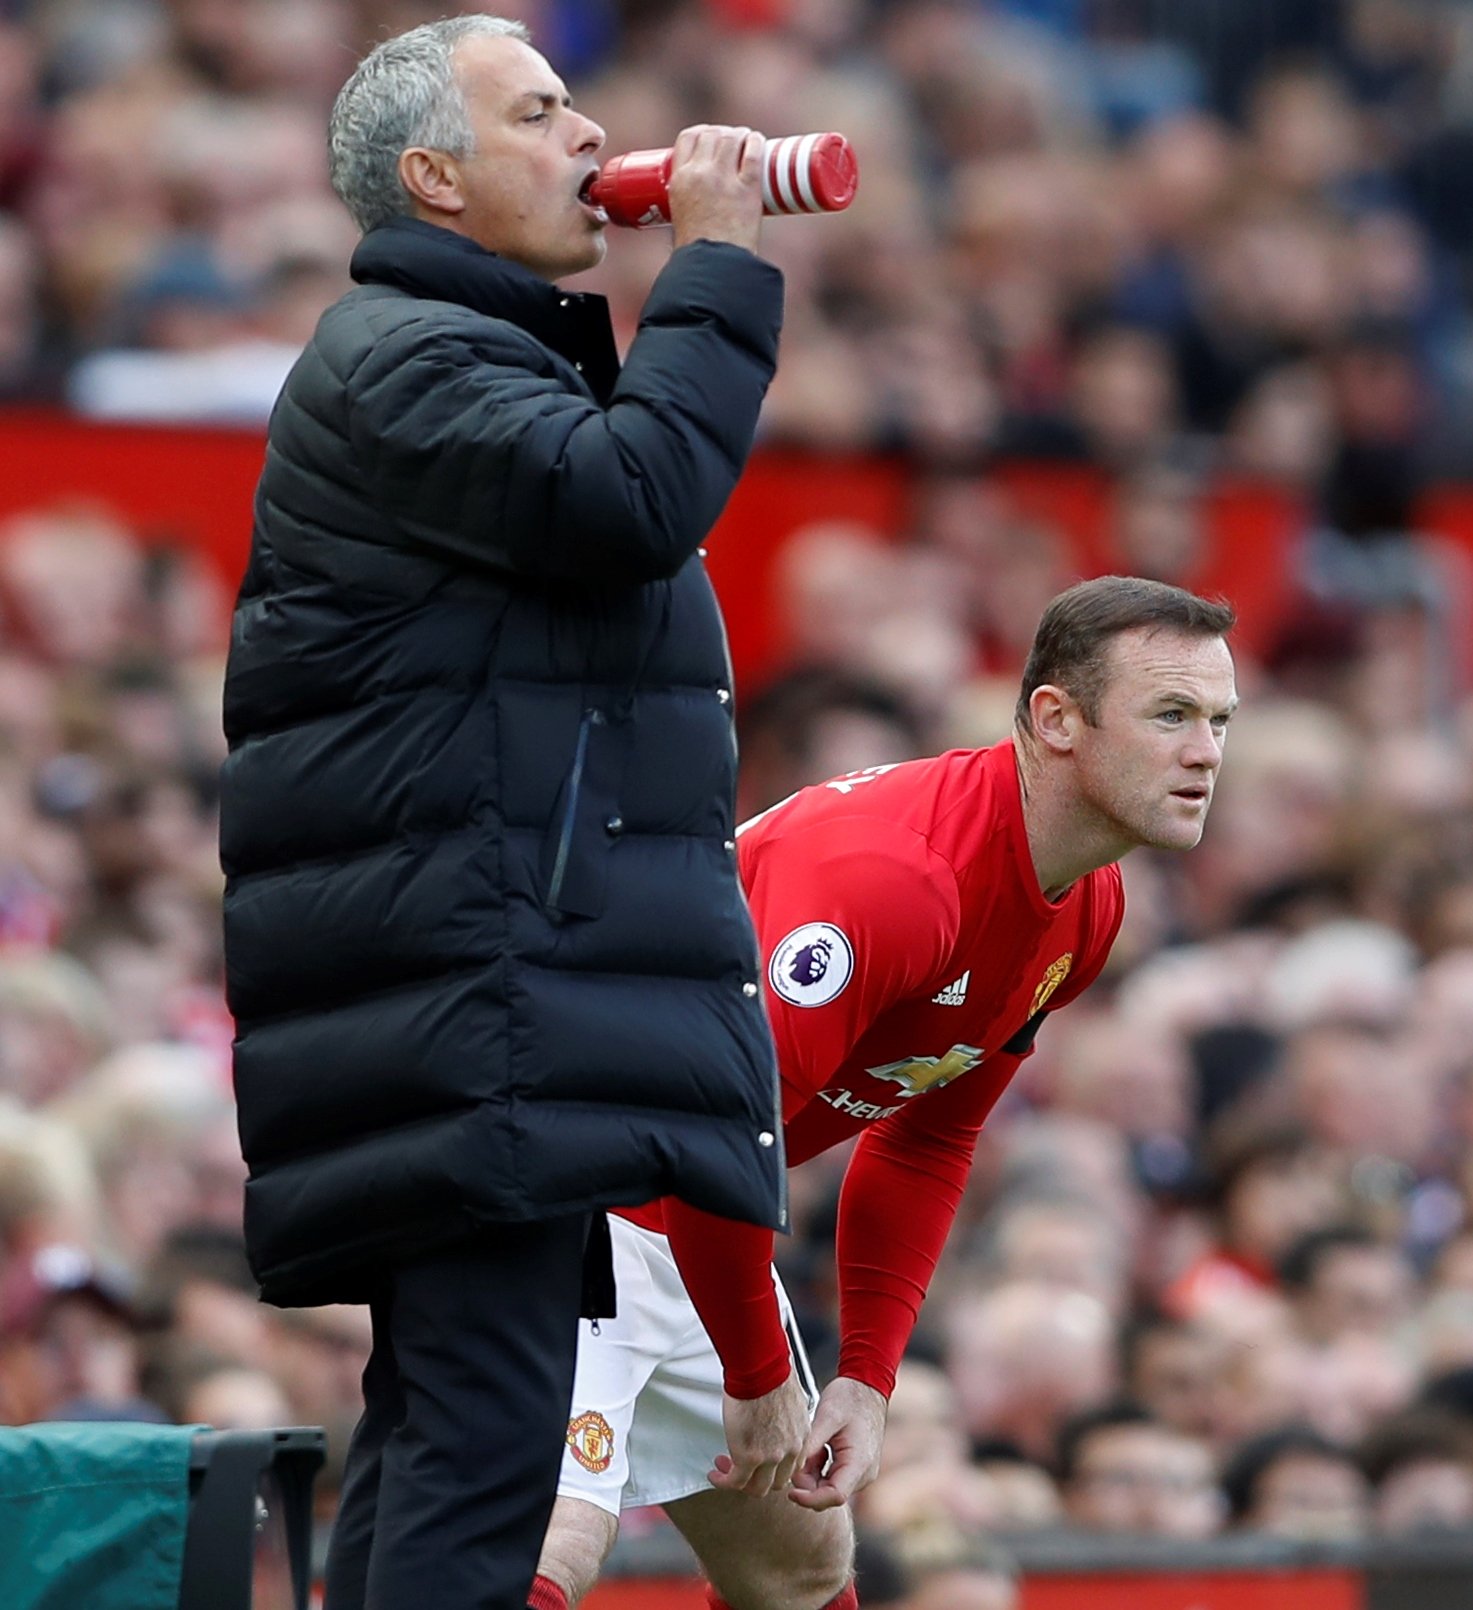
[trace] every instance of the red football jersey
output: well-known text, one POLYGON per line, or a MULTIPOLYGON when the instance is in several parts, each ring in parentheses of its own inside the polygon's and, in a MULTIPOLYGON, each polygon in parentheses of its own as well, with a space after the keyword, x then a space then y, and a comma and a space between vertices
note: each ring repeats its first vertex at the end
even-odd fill
MULTIPOLYGON (((1077 881, 1056 904, 1043 899, 1029 850, 1012 743, 856 773, 807 788, 746 824, 739 837, 740 869, 756 924, 782 1081, 788 1162, 796 1164, 858 1134, 841 1197, 838 1239, 842 1338, 840 1371, 887 1392, 960 1197, 980 1126, 1030 1048, 1041 1016, 1075 998, 1102 969, 1124 913, 1120 871, 1112 864, 1077 881)), ((781 1383, 788 1357, 766 1273, 771 1235, 667 1202, 631 1214, 639 1223, 668 1228, 693 1297, 721 1353, 730 1392, 750 1397, 781 1383)))

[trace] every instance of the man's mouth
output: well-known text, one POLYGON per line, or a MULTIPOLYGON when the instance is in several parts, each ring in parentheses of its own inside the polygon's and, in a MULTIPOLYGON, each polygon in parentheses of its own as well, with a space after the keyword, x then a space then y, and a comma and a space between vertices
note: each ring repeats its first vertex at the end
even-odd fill
POLYGON ((1193 802, 1205 802, 1210 796, 1210 790, 1204 785, 1191 785, 1173 791, 1173 796, 1193 802))
POLYGON ((593 188, 599 176, 599 171, 596 167, 586 175, 577 193, 577 200, 603 223, 608 221, 608 214, 593 198, 593 188))

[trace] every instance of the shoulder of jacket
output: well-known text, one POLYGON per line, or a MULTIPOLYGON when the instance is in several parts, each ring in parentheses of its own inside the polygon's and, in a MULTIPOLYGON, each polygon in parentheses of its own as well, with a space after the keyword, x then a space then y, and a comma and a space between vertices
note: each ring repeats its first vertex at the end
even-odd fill
POLYGON ((475 351, 481 359, 504 357, 516 362, 545 350, 532 335, 514 323, 447 301, 422 298, 380 287, 359 287, 330 308, 319 324, 314 341, 325 360, 345 377, 372 353, 390 344, 400 357, 409 357, 416 349, 451 348, 460 344, 475 351))

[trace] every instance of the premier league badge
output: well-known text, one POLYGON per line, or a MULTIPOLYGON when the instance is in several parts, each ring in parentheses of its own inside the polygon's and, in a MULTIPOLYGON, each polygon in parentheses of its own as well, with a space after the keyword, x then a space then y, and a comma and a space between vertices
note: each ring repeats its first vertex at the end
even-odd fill
POLYGON ((810 922, 791 931, 773 950, 769 966, 769 981, 774 992, 785 1001, 800 1007, 819 1007, 834 1000, 847 985, 853 973, 853 947, 844 932, 830 923, 810 922))

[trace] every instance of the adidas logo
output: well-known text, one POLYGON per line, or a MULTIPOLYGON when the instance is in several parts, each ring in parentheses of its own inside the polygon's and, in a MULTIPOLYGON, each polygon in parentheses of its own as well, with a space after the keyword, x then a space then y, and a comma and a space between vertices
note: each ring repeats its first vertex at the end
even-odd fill
POLYGON ((944 1006, 960 1006, 964 1004, 970 980, 970 969, 962 974, 960 978, 948 985, 940 992, 932 998, 933 1004, 944 1006))

